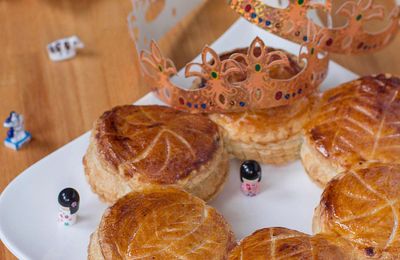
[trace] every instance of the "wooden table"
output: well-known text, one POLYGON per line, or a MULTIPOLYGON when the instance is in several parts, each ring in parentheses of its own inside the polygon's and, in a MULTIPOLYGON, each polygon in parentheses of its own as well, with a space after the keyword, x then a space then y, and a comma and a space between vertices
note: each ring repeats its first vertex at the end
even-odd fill
MULTIPOLYGON (((8 183, 27 167, 90 129, 93 121, 104 111, 116 105, 130 103, 136 100, 148 92, 144 86, 138 70, 136 52, 127 30, 126 18, 131 8, 130 0, 57 0, 28 1, 4 0, 0 2, 0 49, 3 53, 0 59, 0 119, 4 120, 11 110, 22 113, 26 119, 26 127, 33 134, 34 140, 19 152, 15 152, 0 145, 0 192, 4 190, 8 183), (48 59, 45 47, 48 42, 74 34, 80 36, 87 47, 76 58, 67 62, 53 63, 48 59)), ((224 0, 210 0, 198 10, 178 28, 180 37, 174 37, 162 43, 162 48, 168 50, 166 54, 176 60, 178 68, 195 56, 200 51, 203 44, 212 42, 239 17, 229 9, 224 0), (172 48, 180 43, 181 39, 185 39, 184 48, 172 48)), ((387 72, 400 75, 399 34, 395 41, 385 50, 368 56, 352 57, 335 55, 334 59, 348 68, 360 74, 387 72)), ((13 255, 0 243, 0 259, 16 259, 13 255)), ((7 134, 3 128, 0 132, 1 139, 7 134)))

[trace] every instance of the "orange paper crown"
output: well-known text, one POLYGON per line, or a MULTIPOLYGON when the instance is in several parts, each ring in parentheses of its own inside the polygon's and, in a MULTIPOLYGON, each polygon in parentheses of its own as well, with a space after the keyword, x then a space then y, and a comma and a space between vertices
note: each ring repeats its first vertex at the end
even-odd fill
POLYGON ((222 59, 212 48, 205 46, 201 53, 202 63, 190 63, 185 66, 185 77, 199 77, 205 86, 194 89, 184 89, 171 82, 170 78, 178 73, 172 60, 163 56, 157 44, 152 40, 149 51, 141 51, 140 60, 145 76, 150 82, 152 90, 160 99, 174 108, 195 113, 228 112, 239 112, 249 110, 256 110, 291 104, 300 98, 314 92, 326 76, 330 57, 321 49, 321 42, 325 41, 327 36, 324 31, 317 31, 314 26, 309 26, 308 42, 303 43, 297 62, 302 67, 295 75, 288 79, 273 78, 271 68, 290 66, 291 55, 286 52, 268 49, 260 38, 255 38, 247 50, 247 55, 240 52, 234 52, 228 58, 222 59), (241 75, 242 80, 231 80, 236 75, 241 75), (211 61, 206 59, 208 55, 212 57, 211 61), (195 66, 201 70, 194 70, 195 66))
MULTIPOLYGON (((386 11, 384 6, 375 4, 373 0, 351 0, 345 2, 335 13, 335 15, 343 16, 348 19, 345 25, 335 28, 325 28, 327 37, 321 45, 323 49, 330 52, 346 54, 351 53, 363 53, 373 51, 381 48, 388 44, 394 37, 399 28, 399 7, 395 6, 390 12, 386 11), (386 18, 387 22, 387 26, 380 31, 373 33, 369 32, 364 29, 366 23, 372 20, 383 20, 386 18)), ((299 43, 307 41, 307 32, 306 30, 308 23, 313 22, 307 15, 310 10, 321 10, 332 13, 331 0, 326 0, 325 4, 320 3, 310 0, 290 0, 287 8, 275 8, 268 5, 264 4, 262 0, 230 0, 229 3, 234 10, 252 23, 262 28, 286 39, 299 43)), ((314 23, 315 27, 322 29, 319 25, 314 23)))

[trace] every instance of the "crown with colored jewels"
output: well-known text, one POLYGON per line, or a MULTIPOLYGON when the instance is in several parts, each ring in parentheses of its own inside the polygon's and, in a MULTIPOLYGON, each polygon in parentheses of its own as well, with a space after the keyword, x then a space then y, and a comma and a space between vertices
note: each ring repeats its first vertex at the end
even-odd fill
POLYGON ((387 45, 394 37, 399 27, 400 12, 395 3, 392 11, 385 10, 384 6, 376 4, 373 0, 352 0, 344 2, 335 12, 334 15, 339 16, 343 16, 347 20, 345 25, 335 28, 322 27, 311 20, 308 16, 308 12, 312 10, 318 10, 327 12, 330 16, 328 20, 332 20, 332 0, 326 0, 325 3, 317 3, 311 0, 290 0, 287 8, 280 8, 272 7, 266 4, 261 0, 228 0, 231 8, 252 23, 266 30, 286 39, 299 43, 307 40, 307 34, 306 30, 308 23, 312 22, 316 28, 325 30, 327 36, 325 40, 320 46, 325 50, 333 53, 352 54, 363 53, 377 50, 387 45), (372 20, 386 20, 387 24, 386 27, 374 33, 365 30, 365 25, 372 20))
MULTIPOLYGON (((399 7, 395 6, 390 13, 386 13, 383 6, 374 4, 373 0, 346 1, 335 13, 347 17, 347 23, 339 28, 323 27, 313 22, 308 16, 308 11, 321 9, 328 13, 332 11, 331 0, 327 0, 324 4, 309 0, 291 0, 286 8, 276 8, 266 5, 260 0, 229 0, 230 6, 249 21, 284 38, 297 42, 301 44, 300 55, 296 57, 283 51, 266 47, 264 42, 259 38, 254 39, 249 47, 236 50, 229 53, 218 54, 211 48, 206 46, 201 53, 202 63, 190 63, 185 66, 185 77, 196 77, 200 78, 198 86, 190 89, 185 89, 178 86, 171 81, 171 77, 176 76, 177 72, 175 65, 171 60, 163 56, 155 41, 151 41, 149 50, 140 51, 140 64, 154 94, 167 104, 177 109, 195 113, 230 112, 237 112, 263 109, 291 104, 300 98, 314 93, 327 74, 329 60, 327 52, 344 53, 361 53, 378 49, 388 44, 398 30, 399 22, 399 7), (367 22, 376 19, 383 19, 387 18, 388 26, 378 33, 372 33, 365 31, 364 26, 367 22), (283 78, 275 71, 281 71, 285 68, 292 70, 292 74, 283 78), (208 61, 207 56, 212 56, 208 61)), ((135 27, 130 25, 133 36, 135 27)), ((133 37, 136 41, 139 37, 133 37)))
POLYGON ((298 57, 279 50, 268 48, 260 38, 256 37, 248 48, 235 50, 228 54, 218 55, 212 48, 205 46, 201 53, 202 63, 190 63, 185 66, 185 77, 199 77, 202 83, 198 88, 184 89, 174 84, 169 78, 177 74, 176 68, 171 60, 163 56, 157 45, 153 40, 150 45, 150 51, 141 51, 140 60, 145 76, 149 81, 153 92, 164 102, 177 109, 195 113, 228 112, 237 112, 263 109, 291 104, 297 100, 314 92, 326 76, 330 57, 321 49, 321 44, 327 37, 324 31, 319 31, 311 24, 308 31, 308 41, 303 43, 298 57), (292 69, 297 65, 298 69, 287 78, 283 79, 273 74, 275 70, 292 69), (207 60, 209 54, 211 59, 207 60))

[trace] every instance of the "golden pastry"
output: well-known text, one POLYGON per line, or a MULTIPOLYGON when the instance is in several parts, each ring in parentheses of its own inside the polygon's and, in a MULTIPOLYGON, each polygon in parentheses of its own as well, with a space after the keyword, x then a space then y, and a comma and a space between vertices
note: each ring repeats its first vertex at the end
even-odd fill
POLYGON ((221 215, 214 209, 198 198, 182 190, 163 186, 130 193, 120 199, 105 212, 97 230, 92 234, 88 250, 88 259, 219 259, 226 259, 230 250, 235 246, 234 236, 229 226, 221 215))
POLYGON ((351 242, 358 252, 358 259, 400 259, 400 233, 399 226, 400 204, 400 165, 390 164, 373 163, 367 167, 347 171, 333 179, 326 187, 319 206, 315 212, 313 224, 314 232, 334 233, 351 242))
MULTIPOLYGON (((210 117, 213 121, 222 127, 226 148, 230 154, 242 160, 256 160, 263 163, 272 164, 284 164, 299 158, 299 154, 302 138, 301 131, 303 126, 309 119, 312 101, 311 97, 306 97, 291 105, 273 108, 257 111, 249 111, 238 113, 211 114, 210 117)), ((302 65, 294 61, 298 59, 294 55, 287 54, 290 62, 290 66, 285 66, 277 65, 271 68, 270 73, 270 77, 278 79, 287 79, 297 74, 301 69, 302 65)), ((241 81, 245 77, 236 74, 232 81, 241 81)), ((232 52, 246 53, 248 49, 240 49, 232 52)), ((231 53, 221 55, 221 60, 227 59, 231 53)), ((269 48, 268 53, 276 50, 269 48)))
POLYGON ((276 259, 307 259, 342 260, 355 259, 353 256, 353 250, 347 242, 335 236, 321 235, 312 236, 293 230, 278 227, 276 228, 267 228, 258 230, 251 235, 243 239, 232 251, 229 256, 229 260, 253 260, 276 259))
POLYGON ((157 185, 177 185, 182 187, 187 191, 205 200, 213 198, 221 188, 227 176, 228 168, 228 160, 219 131, 218 126, 205 116, 190 114, 161 106, 139 106, 127 105, 116 107, 104 113, 95 123, 90 140, 90 144, 83 161, 87 179, 92 188, 104 201, 111 203, 131 191, 138 191, 148 186, 157 185))
POLYGON ((309 119, 311 107, 309 98, 304 98, 292 105, 273 108, 261 111, 237 113, 215 114, 210 115, 210 118, 216 123, 222 127, 223 131, 224 140, 226 148, 231 155, 242 160, 255 160, 267 164, 272 164, 281 165, 298 159, 302 138, 302 129, 304 125, 309 119))
POLYGON ((376 76, 367 76, 324 92, 319 102, 317 102, 315 111, 310 121, 305 127, 305 139, 301 151, 301 158, 304 166, 311 179, 321 186, 323 186, 338 173, 369 161, 392 162, 400 163, 400 79, 389 75, 378 75, 376 76))

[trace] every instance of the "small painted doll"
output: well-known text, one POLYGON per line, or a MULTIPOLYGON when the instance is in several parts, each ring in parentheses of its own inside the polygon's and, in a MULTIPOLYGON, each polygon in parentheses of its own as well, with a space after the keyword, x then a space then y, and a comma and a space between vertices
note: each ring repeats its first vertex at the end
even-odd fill
POLYGON ((16 150, 19 150, 22 146, 30 141, 32 137, 30 133, 24 129, 24 116, 13 111, 9 113, 9 115, 4 122, 4 127, 9 128, 6 139, 4 141, 4 145, 9 148, 16 150))
POLYGON ((64 225, 64 226, 68 226, 72 225, 76 222, 77 218, 77 212, 79 208, 79 204, 80 198, 78 193, 75 189, 71 188, 65 188, 59 193, 58 200, 59 206, 60 204, 59 210, 58 221, 64 225))
POLYGON ((252 160, 248 160, 243 162, 240 168, 240 179, 242 183, 241 185, 241 189, 243 193, 247 196, 256 196, 259 192, 260 188, 261 174, 262 176, 261 169, 261 168, 258 162, 252 160))

